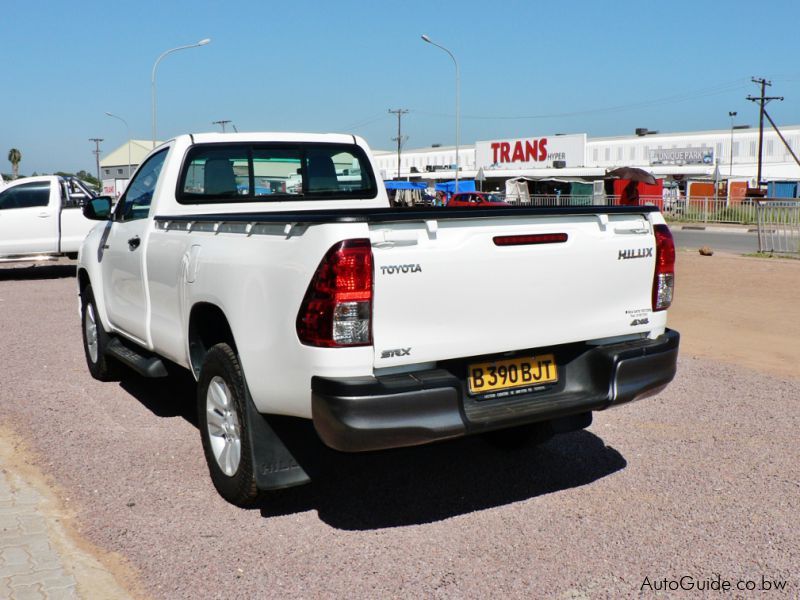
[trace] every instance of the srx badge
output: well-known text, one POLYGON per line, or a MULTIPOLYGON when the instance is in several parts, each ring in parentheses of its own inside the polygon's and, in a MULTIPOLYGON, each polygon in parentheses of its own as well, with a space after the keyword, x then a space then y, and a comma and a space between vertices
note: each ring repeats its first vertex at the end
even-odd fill
POLYGON ((412 348, 408 348, 401 348, 397 349, 383 350, 381 354, 381 359, 393 358, 396 357, 409 356, 412 348))

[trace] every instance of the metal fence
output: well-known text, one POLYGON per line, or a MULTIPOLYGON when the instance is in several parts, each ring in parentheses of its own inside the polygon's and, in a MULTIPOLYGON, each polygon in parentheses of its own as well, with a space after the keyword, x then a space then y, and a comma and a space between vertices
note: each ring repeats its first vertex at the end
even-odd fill
MULTIPOLYGON (((797 252, 798 230, 798 216, 800 201, 789 201, 778 199, 757 200, 748 198, 704 197, 678 198, 642 195, 639 199, 639 204, 659 206, 667 221, 690 223, 758 225, 761 232, 763 225, 769 226, 762 230, 769 244, 782 249, 773 251, 797 252)), ((619 196, 604 195, 596 196, 589 195, 541 194, 527 196, 523 199, 506 197, 502 194, 493 193, 514 205, 551 207, 560 206, 616 206, 621 204, 619 196)))
MULTIPOLYGON (((540 206, 544 207, 569 206, 585 206, 593 204, 593 197, 589 195, 544 194, 532 194, 521 199, 517 198, 506 197, 502 194, 495 194, 511 204, 525 206, 540 206)), ((614 205, 614 197, 606 198, 601 196, 600 201, 603 205, 614 205)))
MULTIPOLYGON (((522 198, 509 196, 494 191, 493 195, 513 205, 550 207, 563 206, 616 206, 622 204, 620 197, 612 195, 595 195, 589 194, 579 195, 557 194, 531 194, 522 198)), ((639 204, 649 204, 661 206, 661 196, 648 196, 642 195, 639 199, 639 204)))
POLYGON ((724 197, 712 197, 692 197, 687 199, 683 198, 671 200, 665 198, 663 212, 667 220, 694 223, 708 223, 753 224, 757 223, 757 204, 749 199, 738 198, 730 200, 724 197))
POLYGON ((792 253, 800 253, 800 202, 794 201, 765 201, 757 203, 758 242, 759 252, 792 253))

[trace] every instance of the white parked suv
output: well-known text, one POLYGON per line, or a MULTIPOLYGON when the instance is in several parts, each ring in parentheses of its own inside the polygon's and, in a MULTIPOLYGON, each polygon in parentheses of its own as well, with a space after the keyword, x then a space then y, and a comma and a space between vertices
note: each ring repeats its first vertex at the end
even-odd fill
POLYGON ((675 375, 679 335, 666 327, 674 275, 674 248, 669 230, 655 207, 523 207, 391 209, 366 142, 352 135, 268 133, 182 135, 155 149, 140 167, 112 213, 110 198, 93 199, 85 209, 87 216, 104 221, 85 240, 79 257, 78 280, 85 353, 91 375, 102 380, 113 378, 122 363, 148 377, 166 376, 165 359, 191 371, 197 380, 199 427, 212 480, 224 498, 241 506, 256 501, 263 491, 307 482, 308 477, 269 423, 275 414, 312 420, 319 437, 330 447, 346 452, 386 449, 505 429, 508 437, 564 431, 589 425, 592 412, 655 394, 675 375))

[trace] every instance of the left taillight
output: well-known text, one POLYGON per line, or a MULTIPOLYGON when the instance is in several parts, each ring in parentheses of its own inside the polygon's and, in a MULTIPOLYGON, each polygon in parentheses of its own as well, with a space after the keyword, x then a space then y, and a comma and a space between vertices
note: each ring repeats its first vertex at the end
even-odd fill
POLYGON ((675 247, 672 235, 667 225, 655 225, 654 230, 656 245, 655 269, 652 293, 652 311, 659 311, 667 309, 672 303, 674 288, 675 247))
POLYGON ((373 258, 369 239, 353 239, 340 242, 331 247, 320 263, 310 283, 297 316, 296 325, 298 337, 303 344, 321 347, 341 347, 370 345, 372 341, 371 329, 373 286, 373 258))

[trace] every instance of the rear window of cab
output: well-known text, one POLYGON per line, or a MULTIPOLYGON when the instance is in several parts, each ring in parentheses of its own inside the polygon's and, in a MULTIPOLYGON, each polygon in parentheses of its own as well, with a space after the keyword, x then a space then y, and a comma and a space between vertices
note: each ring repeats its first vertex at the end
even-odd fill
POLYGON ((287 143, 258 144, 254 143, 204 144, 192 146, 187 153, 178 183, 177 201, 184 204, 265 201, 283 201, 317 199, 366 199, 376 197, 378 188, 368 159, 362 148, 354 144, 287 143))

